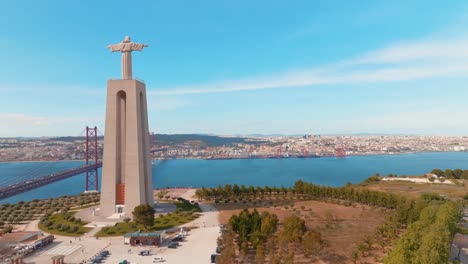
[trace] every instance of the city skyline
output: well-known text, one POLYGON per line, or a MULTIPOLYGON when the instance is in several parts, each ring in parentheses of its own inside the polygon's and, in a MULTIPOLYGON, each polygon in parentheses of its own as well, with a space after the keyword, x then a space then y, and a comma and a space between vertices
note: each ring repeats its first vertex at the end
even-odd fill
POLYGON ((142 56, 135 54, 134 75, 146 82, 148 93, 149 128, 156 133, 193 133, 227 135, 272 134, 377 134, 468 135, 468 122, 462 122, 468 111, 468 90, 464 85, 468 78, 468 36, 463 27, 468 21, 468 4, 455 0, 449 7, 436 1, 392 2, 370 1, 348 4, 327 1, 283 3, 267 1, 248 3, 205 1, 196 3, 140 1, 138 6, 121 4, 117 1, 111 5, 86 1, 71 4, 52 0, 48 5, 17 1, 6 6, 0 19, 6 27, 0 29, 0 54, 6 62, 0 66, 0 103, 3 107, 0 116, 0 137, 33 136, 76 136, 88 125, 104 130, 106 80, 119 76, 118 59, 105 49, 106 45, 126 35, 150 45, 151 49, 142 56), (108 14, 129 14, 124 23, 108 14))

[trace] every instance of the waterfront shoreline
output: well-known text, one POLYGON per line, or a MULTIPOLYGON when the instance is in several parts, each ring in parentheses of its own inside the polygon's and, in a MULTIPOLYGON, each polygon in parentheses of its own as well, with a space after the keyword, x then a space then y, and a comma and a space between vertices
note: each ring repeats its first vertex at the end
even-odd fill
MULTIPOLYGON (((309 158, 260 159, 214 160, 188 159, 178 159, 163 161, 157 161, 152 165, 153 189, 172 187, 216 187, 220 185, 231 184, 259 186, 272 185, 290 187, 299 179, 319 185, 342 186, 348 182, 353 183, 358 183, 377 173, 381 175, 396 174, 400 176, 409 175, 422 175, 436 169, 468 169, 468 152, 428 152, 396 155, 380 155, 352 156, 345 158, 309 158)), ((0 203, 5 203, 46 197, 79 194, 85 189, 85 174, 81 174, 7 199, 0 203)), ((0 181, 7 181, 11 177, 17 177, 24 180, 28 173, 37 174, 69 169, 78 165, 74 160, 68 163, 59 161, 55 165, 49 162, 36 170, 36 165, 41 166, 40 162, 36 164, 18 162, 6 164, 0 164, 0 181)), ((99 172, 99 177, 103 176, 99 172)))
MULTIPOLYGON (((155 158, 154 160, 164 161, 167 160, 204 160, 208 161, 213 160, 254 160, 287 159, 307 159, 330 158, 335 158, 358 157, 364 157, 387 156, 394 156, 415 154, 436 153, 463 153, 468 151, 433 151, 429 152, 425 151, 423 152, 411 152, 389 153, 373 153, 357 154, 355 153, 347 155, 343 157, 331 155, 326 155, 322 156, 318 155, 314 156, 283 156, 275 157, 277 156, 263 157, 228 157, 210 158, 188 157, 164 158, 155 158)), ((5 163, 19 163, 50 162, 85 162, 84 158, 77 160, 55 160, 57 161, 49 160, 40 160, 6 161, 0 161, 0 164, 5 163)))

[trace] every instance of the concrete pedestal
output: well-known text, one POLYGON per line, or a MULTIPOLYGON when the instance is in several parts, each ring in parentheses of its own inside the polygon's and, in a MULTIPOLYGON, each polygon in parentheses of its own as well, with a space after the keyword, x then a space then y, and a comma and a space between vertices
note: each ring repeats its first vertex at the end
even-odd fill
POLYGON ((136 80, 108 80, 105 135, 104 142, 103 165, 100 205, 100 214, 104 216, 110 216, 116 212, 116 205, 123 205, 125 214, 131 218, 133 209, 137 206, 143 204, 153 205, 152 178, 152 169, 150 155, 150 147, 145 84, 136 80))

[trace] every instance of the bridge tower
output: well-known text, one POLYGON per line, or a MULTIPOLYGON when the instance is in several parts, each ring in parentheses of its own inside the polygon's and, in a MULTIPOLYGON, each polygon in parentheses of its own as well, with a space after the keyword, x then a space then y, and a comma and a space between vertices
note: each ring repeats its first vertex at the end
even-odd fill
POLYGON ((86 172, 86 191, 94 190, 99 192, 98 177, 98 154, 97 131, 97 127, 91 128, 90 129, 87 125, 86 130, 86 146, 85 155, 86 165, 96 164, 95 166, 86 172))

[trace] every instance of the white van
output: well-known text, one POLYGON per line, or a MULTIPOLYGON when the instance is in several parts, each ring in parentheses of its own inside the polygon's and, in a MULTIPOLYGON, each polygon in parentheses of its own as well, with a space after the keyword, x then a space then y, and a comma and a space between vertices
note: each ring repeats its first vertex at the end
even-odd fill
POLYGON ((156 257, 153 259, 153 263, 164 262, 166 261, 161 257, 156 257))

